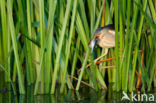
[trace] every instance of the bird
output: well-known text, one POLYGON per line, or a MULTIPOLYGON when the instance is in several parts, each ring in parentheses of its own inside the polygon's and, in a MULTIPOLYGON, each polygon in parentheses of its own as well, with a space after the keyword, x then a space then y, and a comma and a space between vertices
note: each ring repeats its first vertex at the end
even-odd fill
POLYGON ((89 46, 92 50, 93 53, 93 50, 96 44, 98 44, 101 48, 105 48, 105 53, 101 55, 101 56, 94 60, 94 63, 96 63, 96 61, 97 61, 103 57, 107 55, 109 48, 114 48, 115 46, 115 29, 113 24, 108 24, 110 25, 107 25, 103 27, 98 28, 95 32, 89 43, 89 46))

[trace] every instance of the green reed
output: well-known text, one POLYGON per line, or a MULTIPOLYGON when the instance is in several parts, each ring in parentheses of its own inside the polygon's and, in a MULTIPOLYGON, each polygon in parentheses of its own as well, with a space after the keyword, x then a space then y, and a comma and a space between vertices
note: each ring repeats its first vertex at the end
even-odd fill
POLYGON ((59 83, 61 87, 59 92, 64 93, 69 89, 79 90, 83 84, 95 89, 97 91, 101 89, 107 89, 109 84, 113 82, 113 90, 118 91, 122 90, 131 92, 136 90, 136 86, 138 85, 139 77, 135 74, 138 72, 142 80, 142 87, 139 88, 144 91, 146 90, 146 85, 148 85, 147 91, 151 91, 153 87, 156 87, 155 62, 155 38, 156 16, 154 4, 155 0, 115 0, 113 1, 107 0, 39 0, 0 0, 0 10, 1 8, 0 19, 0 64, 2 65, 0 68, 4 67, 5 69, 6 82, 17 82, 18 84, 19 93, 24 94, 25 92, 25 86, 29 85, 34 85, 34 95, 41 94, 54 94, 59 83), (115 39, 116 47, 110 49, 110 54, 101 59, 102 60, 110 57, 114 57, 117 59, 100 63, 99 66, 94 64, 93 60, 102 54, 104 50, 98 47, 94 48, 94 53, 90 53, 89 42, 98 27, 113 23, 115 27, 115 39), (103 69, 99 67, 113 66, 112 65, 116 67, 103 69), (91 66, 86 67, 87 63, 91 66))

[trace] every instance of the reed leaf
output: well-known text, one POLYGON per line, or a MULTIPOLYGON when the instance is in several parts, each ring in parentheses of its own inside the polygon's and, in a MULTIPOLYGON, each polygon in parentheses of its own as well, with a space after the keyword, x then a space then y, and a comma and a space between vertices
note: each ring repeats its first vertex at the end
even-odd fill
POLYGON ((54 94, 55 90, 56 81, 57 77, 57 74, 59 66, 59 61, 61 53, 62 46, 63 42, 64 34, 65 36, 65 31, 67 24, 67 23, 69 16, 70 11, 71 7, 70 9, 71 1, 72 0, 68 0, 67 2, 67 6, 65 16, 63 25, 61 33, 60 37, 61 36, 59 40, 58 49, 58 53, 57 51, 56 57, 54 71, 53 77, 51 90, 51 94, 54 94))
POLYGON ((77 7, 77 0, 74 1, 72 16, 71 24, 69 36, 67 47, 66 51, 67 49, 66 54, 67 52, 66 57, 65 64, 63 78, 61 86, 61 93, 63 93, 63 91, 65 83, 65 79, 67 76, 66 77, 67 71, 68 61, 70 53, 70 49, 72 37, 73 32, 74 28, 75 18, 77 7))
POLYGON ((15 30, 12 14, 12 11, 11 0, 8 0, 7 3, 7 7, 9 20, 10 24, 9 27, 11 35, 13 46, 15 58, 17 66, 18 75, 19 85, 19 89, 21 94, 25 94, 24 84, 24 80, 23 75, 21 69, 21 64, 19 58, 17 45, 16 41, 15 37, 16 39, 15 30))
MULTIPOLYGON (((138 49, 135 49, 135 54, 133 60, 133 64, 132 75, 130 85, 130 92, 132 92, 133 88, 134 78, 135 74, 135 70, 137 61, 138 49)), ((140 18, 140 22, 139 26, 138 31, 137 44, 139 45, 141 37, 141 32, 143 24, 144 17, 142 14, 140 18)), ((147 3, 147 0, 145 0, 143 6, 143 10, 145 11, 147 3)), ((138 48, 138 47, 137 46, 137 48, 138 48)))

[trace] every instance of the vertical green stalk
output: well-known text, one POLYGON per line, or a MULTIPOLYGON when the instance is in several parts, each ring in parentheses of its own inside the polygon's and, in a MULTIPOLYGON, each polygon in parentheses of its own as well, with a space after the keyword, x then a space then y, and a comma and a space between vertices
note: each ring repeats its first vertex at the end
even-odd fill
MULTIPOLYGON (((120 39, 120 50, 119 50, 119 55, 122 56, 123 53, 123 47, 124 47, 124 35, 123 34, 125 31, 124 31, 124 28, 123 25, 124 25, 124 19, 125 19, 124 17, 125 17, 125 11, 124 12, 125 8, 124 8, 124 2, 126 0, 122 1, 122 0, 119 1, 122 2, 121 8, 122 10, 120 11, 120 38, 119 39, 120 39), (124 31, 124 32, 123 31, 124 31)), ((121 62, 122 58, 120 57, 120 62, 121 62)), ((121 67, 121 66, 120 66, 121 67)))
MULTIPOLYGON (((133 85, 135 76, 135 71, 137 60, 138 51, 139 47, 136 47, 135 52, 135 54, 133 60, 133 64, 132 75, 130 85, 130 91, 131 93, 133 89, 133 85), (138 49, 137 50, 137 48, 138 48, 138 49)), ((142 15, 141 14, 139 26, 138 28, 138 32, 137 43, 139 45, 141 37, 141 32, 143 24, 144 16, 142 15)), ((143 11, 145 11, 147 3, 147 0, 145 0, 143 6, 143 11)))
POLYGON ((37 77, 34 90, 34 95, 36 95, 38 90, 38 87, 40 78, 42 71, 41 73, 42 69, 42 66, 44 58, 45 51, 44 49, 41 55, 41 59, 39 69, 37 76, 37 77))
POLYGON ((86 31, 87 37, 89 37, 89 28, 86 14, 85 10, 84 1, 83 0, 79 0, 80 5, 81 13, 83 19, 85 31, 86 31))
POLYGON ((52 43, 53 34, 55 33, 53 33, 54 23, 54 16, 57 3, 57 0, 51 0, 48 2, 50 2, 49 6, 49 10, 48 25, 48 32, 49 36, 47 46, 47 52, 45 56, 46 56, 46 68, 45 75, 46 73, 45 78, 46 78, 45 81, 45 93, 49 93, 51 78, 51 74, 50 76, 52 67, 51 61, 52 63, 51 57, 52 59, 51 55, 52 47, 53 44, 52 43))
MULTIPOLYGON (((32 25, 33 21, 34 23, 35 19, 34 21, 35 17, 35 9, 33 8, 35 8, 32 0, 30 2, 31 19, 31 23, 32 21, 31 26, 32 30, 31 28, 32 32, 32 34, 31 39, 36 40, 36 34, 37 34, 35 29, 32 25)), ((32 51, 31 49, 32 53, 31 56, 32 54, 32 60, 39 61, 39 60, 40 59, 36 60, 36 55, 39 55, 38 50, 36 50, 37 45, 33 43, 31 43, 32 49, 31 47, 32 51)), ((34 79, 33 84, 35 82, 36 76, 36 64, 33 64, 32 62, 32 66, 33 70, 32 68, 33 76, 33 81, 34 79)), ((36 21, 37 21, 37 20, 36 19, 36 21)))
POLYGON ((61 84, 61 90, 60 90, 62 94, 63 92, 64 86, 65 84, 65 80, 67 72, 68 61, 70 53, 70 49, 72 37, 73 32, 74 28, 75 19, 77 4, 77 0, 74 1, 73 12, 71 22, 71 26, 69 36, 67 47, 66 51, 67 49, 66 54, 67 52, 66 57, 66 58, 64 70, 63 77, 61 84))
POLYGON ((108 24, 112 24, 112 18, 111 11, 113 14, 113 10, 111 10, 111 6, 113 3, 113 2, 112 0, 110 7, 108 1, 109 0, 106 0, 105 5, 106 5, 105 10, 105 24, 107 25, 108 24))
MULTIPOLYGON (((148 83, 148 91, 152 90, 151 89, 153 79, 155 79, 154 73, 155 71, 156 66, 156 62, 154 62, 152 66, 151 67, 151 72, 149 73, 151 73, 149 82, 148 83)), ((154 61, 156 61, 156 57, 152 60, 154 61)), ((152 64, 152 63, 151 62, 151 64, 152 64)))
POLYGON ((87 51, 88 45, 87 39, 84 28, 83 29, 82 20, 81 21, 80 16, 78 12, 77 11, 76 20, 76 27, 78 32, 80 36, 80 39, 85 49, 85 51, 87 51))
MULTIPOLYGON (((8 38, 7 31, 7 23, 6 19, 7 19, 6 15, 5 2, 4 0, 1 0, 0 5, 1 3, 1 16, 2 28, 2 32, 3 36, 2 34, 3 40, 2 41, 3 43, 2 48, 4 48, 0 50, 3 50, 4 59, 4 61, 7 56, 7 50, 8 52, 7 47, 8 38)), ((10 75, 10 67, 5 64, 4 63, 5 69, 6 67, 8 74, 9 72, 9 77, 10 75)), ((9 80, 8 76, 5 76, 5 81, 8 82, 9 82, 9 80)))
MULTIPOLYGON (((45 34, 45 29, 44 16, 44 0, 40 0, 39 3, 39 8, 40 22, 40 39, 41 49, 41 53, 43 53, 44 48, 45 34)), ((41 81, 41 93, 44 93, 44 70, 45 68, 44 65, 44 59, 43 61, 43 65, 40 67, 43 68, 44 68, 44 69, 42 69, 43 71, 42 70, 41 81)))
MULTIPOLYGON (((74 53, 74 54, 72 66, 71 77, 75 76, 74 75, 75 70, 77 61, 77 52, 74 53)), ((80 45, 80 36, 79 36, 76 43, 76 49, 78 49, 80 45)), ((71 82, 73 79, 74 78, 71 78, 71 82)))
MULTIPOLYGON (((120 69, 121 74, 123 74, 120 76, 121 78, 120 77, 121 81, 121 86, 122 89, 122 85, 124 81, 121 80, 124 80, 125 79, 122 79, 122 75, 124 76, 126 74, 124 73, 126 64, 125 60, 125 48, 123 47, 126 47, 125 42, 125 40, 128 45, 128 37, 129 33, 126 31, 127 27, 125 30, 126 20, 125 16, 126 18, 126 13, 127 11, 125 10, 127 9, 126 6, 126 1, 124 0, 120 0, 121 3, 120 8, 120 50, 119 48, 120 55, 119 53, 120 57, 120 65, 121 71, 120 69), (124 38, 127 37, 127 39, 124 38), (127 36, 126 34, 127 32, 127 36), (123 63, 124 61, 125 63, 123 63)), ((128 26, 130 23, 130 17, 127 17, 127 23, 128 30, 129 32, 129 26, 128 26)), ((130 11, 130 7, 131 3, 128 8, 128 11, 130 11)), ((130 16, 130 13, 127 13, 127 15, 128 16, 130 16)))
POLYGON ((98 27, 100 23, 102 13, 104 5, 105 2, 103 2, 101 6, 100 11, 97 18, 94 28, 93 32, 91 33, 95 32, 98 27))
POLYGON ((101 84, 103 88, 103 89, 107 89, 107 87, 105 81, 104 81, 102 76, 98 68, 94 68, 96 69, 96 73, 97 79, 101 84))
MULTIPOLYGON (((27 20, 26 13, 23 9, 26 5, 23 5, 21 0, 17 0, 18 8, 18 19, 19 23, 17 23, 21 25, 20 26, 21 32, 20 30, 21 33, 26 35, 27 37, 28 33, 27 22, 26 18, 27 20)), ((31 83, 30 72, 28 60, 28 56, 30 51, 29 50, 28 40, 25 38, 24 37, 24 42, 26 46, 25 52, 26 56, 26 76, 27 84, 30 85, 31 83), (28 50, 28 55, 27 53, 28 50)), ((14 73, 13 77, 17 76, 16 75, 16 68, 15 70, 16 66, 15 64, 14 69, 14 73)))
MULTIPOLYGON (((30 75, 30 81, 31 79, 30 83, 34 83, 34 77, 33 79, 34 75, 32 65, 32 43, 28 40, 26 40, 27 44, 27 48, 28 60, 28 67, 27 70, 28 68, 30 73, 29 77, 30 75)), ((27 0, 27 17, 28 31, 28 35, 26 36, 30 36, 28 37, 32 38, 32 34, 31 21, 31 13, 30 6, 31 8, 30 4, 30 0, 27 0)))
MULTIPOLYGON (((92 30, 89 32, 93 33, 94 25, 95 21, 94 23, 95 19, 95 15, 96 7, 96 0, 90 0, 93 2, 91 3, 92 7, 91 18, 90 24, 91 24, 90 30, 92 30)), ((90 35, 93 36, 93 35, 94 34, 90 35)))
MULTIPOLYGON (((123 90, 127 92, 128 80, 128 74, 130 66, 130 62, 132 53, 132 47, 133 41, 134 31, 136 24, 137 17, 138 11, 138 7, 136 6, 134 6, 135 8, 134 7, 135 11, 133 15, 132 23, 130 35, 129 47, 128 51, 127 62, 126 72, 124 73, 126 73, 126 77, 124 78, 126 78, 125 83, 125 90, 123 90)), ((138 0, 135 2, 139 3, 140 0, 138 0)))
MULTIPOLYGON (((128 40, 129 36, 130 31, 129 33, 130 29, 129 31, 130 27, 130 19, 131 5, 131 0, 128 0, 127 5, 128 5, 127 10, 127 30, 126 35, 127 33, 126 38, 127 36, 126 40, 126 44, 125 47, 126 45, 125 49, 125 53, 126 55, 124 56, 127 57, 128 49, 129 38, 128 40)), ((127 65, 126 67, 127 63, 127 59, 125 57, 124 59, 124 64, 123 62, 124 67, 123 65, 124 69, 122 71, 122 88, 125 92, 126 90, 126 79, 128 79, 125 73, 127 70, 127 65)))
POLYGON ((123 72, 125 68, 123 66, 123 58, 124 60, 123 54, 124 48, 125 44, 124 46, 125 38, 123 37, 125 37, 124 33, 126 32, 124 27, 125 23, 125 19, 126 9, 126 0, 121 0, 119 1, 123 3, 121 4, 120 19, 120 43, 119 56, 121 56, 120 59, 120 70, 121 68, 120 73, 122 74, 120 77, 121 85, 123 81, 122 82, 123 78, 122 80, 122 75, 124 75, 123 73, 125 72, 123 72))
POLYGON ((119 68, 120 70, 119 65, 119 55, 118 50, 119 52, 118 39, 118 0, 116 0, 114 1, 115 15, 115 48, 116 62, 116 67, 117 73, 116 71, 117 75, 117 79, 116 86, 117 84, 116 88, 117 86, 116 90, 119 91, 121 89, 120 82, 121 84, 120 79, 120 72, 119 68))
POLYGON ((151 11, 153 18, 155 24, 156 22, 156 13, 154 7, 153 3, 154 5, 153 0, 148 0, 148 1, 151 11))
MULTIPOLYGON (((53 23, 54 19, 54 16, 57 3, 57 0, 53 1, 51 1, 54 6, 52 9, 51 7, 49 12, 50 12, 48 23, 48 30, 49 32, 47 36, 44 44, 42 53, 41 54, 41 60, 39 70, 37 74, 37 78, 35 86, 34 96, 35 94, 36 96, 39 84, 40 77, 42 72, 41 72, 43 68, 42 67, 43 62, 44 60, 44 55, 45 57, 48 57, 46 56, 48 55, 45 56, 45 51, 46 49, 49 54, 49 51, 51 51, 51 49, 49 49, 49 45, 51 45, 48 43, 52 43, 48 40, 50 40, 50 36, 51 38, 53 34, 53 25, 54 21, 53 23)), ((46 87, 45 91, 46 89, 45 93, 46 93, 50 92, 47 90, 49 90, 48 86, 49 88, 48 84, 49 86, 50 81, 46 80, 48 81, 45 81, 46 85, 45 87, 46 87)), ((49 58, 47 58, 45 59, 50 62, 52 61, 49 61, 49 58)), ((49 66, 51 66, 51 63, 49 63, 47 67, 49 66)), ((50 77, 49 78, 45 78, 48 79, 50 80, 50 77)), ((50 67, 49 67, 49 71, 50 71, 50 67)), ((50 74, 48 75, 50 76, 50 74)))
MULTIPOLYGON (((27 21, 27 15, 25 11, 26 10, 22 10, 27 7, 25 7, 26 5, 21 3, 24 3, 20 0, 17 0, 18 8, 18 20, 20 24, 20 28, 21 30, 20 31, 21 33, 26 35, 27 36, 28 36, 28 32, 27 21)), ((30 54, 31 51, 29 47, 29 39, 28 41, 25 37, 24 39, 24 43, 26 47, 25 52, 26 56, 25 54, 26 60, 26 76, 27 84, 30 85, 31 83, 31 78, 30 73, 31 75, 29 67, 29 62, 31 62, 30 59, 31 61, 31 56, 30 58, 31 52, 30 54)), ((14 66, 14 73, 13 77, 15 77, 16 73, 16 68, 15 70, 16 66, 14 66)))
POLYGON ((90 51, 89 47, 86 53, 86 56, 84 61, 82 67, 78 80, 77 87, 76 85, 76 90, 79 90, 80 84, 83 74, 87 61, 90 51))
MULTIPOLYGON (((10 36, 10 30, 9 29, 7 30, 7 36, 9 37, 7 38, 8 41, 7 41, 8 44, 7 44, 7 47, 8 49, 7 49, 8 50, 7 53, 9 53, 12 48, 11 48, 11 36, 10 36)), ((11 67, 11 56, 9 56, 7 61, 8 64, 7 64, 7 67, 8 67, 8 75, 9 75, 9 77, 12 77, 10 76, 10 67, 11 67)), ((9 22, 7 22, 7 25, 9 25, 9 22)), ((7 17, 7 20, 8 20, 8 17, 7 17)), ((11 78, 10 79, 11 79, 11 78)))
MULTIPOLYGON (((33 3, 34 3, 34 18, 36 21, 39 21, 39 10, 38 10, 38 2, 36 2, 36 0, 33 0, 33 3)), ((40 56, 39 56, 40 54, 39 54, 39 50, 38 50, 39 48, 35 45, 35 47, 32 48, 34 49, 34 55, 33 56, 34 56, 34 59, 33 60, 35 60, 35 61, 40 61, 40 56)), ((34 39, 37 39, 37 35, 39 31, 39 25, 36 31, 36 33, 33 32, 33 37, 34 39), (36 35, 35 34, 36 34, 36 35)), ((39 71, 39 65, 38 64, 35 64, 35 68, 36 68, 36 70, 34 69, 36 71, 36 75, 35 76, 37 77, 36 75, 38 75, 38 71, 39 71)), ((41 82, 41 79, 40 79, 41 82)), ((40 78, 41 78, 41 77, 40 78)))
POLYGON ((0 63, 2 63, 2 58, 3 60, 2 55, 2 50, 1 52, 2 48, 2 37, 1 36, 3 35, 0 35, 0 63))
POLYGON ((55 90, 56 81, 57 77, 57 72, 59 68, 59 62, 61 54, 62 47, 63 43, 63 39, 65 34, 65 30, 67 25, 67 22, 68 20, 71 7, 71 0, 68 0, 67 3, 67 7, 66 5, 67 8, 66 9, 64 21, 61 33, 59 41, 58 50, 57 55, 56 53, 56 57, 55 64, 53 77, 51 90, 51 94, 54 94, 55 90))
POLYGON ((24 80, 23 75, 21 70, 22 70, 20 61, 19 60, 18 50, 16 40, 15 29, 12 15, 12 11, 11 0, 8 0, 7 3, 8 14, 9 20, 10 25, 9 26, 10 31, 13 45, 14 53, 17 66, 18 75, 19 85, 20 94, 25 94, 24 84, 24 80))
MULTIPOLYGON (((122 18, 123 18, 121 14, 120 15, 120 47, 119 54, 120 58, 119 56, 120 60, 119 58, 120 63, 120 67, 123 67, 121 68, 120 69, 120 73, 122 73, 122 69, 124 69, 123 66, 123 64, 121 64, 122 60, 123 51, 124 45, 124 41, 123 28, 123 23, 122 18)), ((121 78, 121 74, 120 77, 120 83, 122 79, 121 78)))

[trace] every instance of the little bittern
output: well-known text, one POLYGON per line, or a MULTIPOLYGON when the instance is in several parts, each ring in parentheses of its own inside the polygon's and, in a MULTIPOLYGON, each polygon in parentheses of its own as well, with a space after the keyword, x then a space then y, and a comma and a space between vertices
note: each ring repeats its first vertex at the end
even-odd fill
POLYGON ((116 47, 115 46, 115 33, 114 26, 111 24, 108 25, 100 28, 95 31, 94 35, 90 41, 90 44, 89 44, 92 50, 92 53, 95 45, 96 44, 98 44, 101 48, 105 48, 105 53, 101 56, 96 59, 95 60, 94 62, 98 61, 100 59, 106 55, 107 55, 109 47, 110 48, 116 47))

